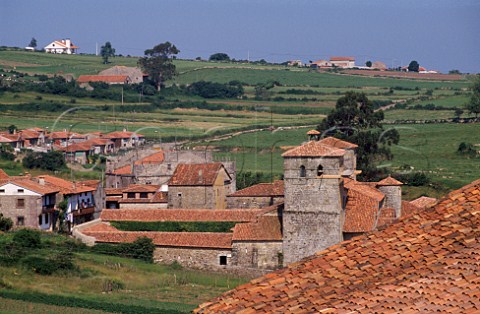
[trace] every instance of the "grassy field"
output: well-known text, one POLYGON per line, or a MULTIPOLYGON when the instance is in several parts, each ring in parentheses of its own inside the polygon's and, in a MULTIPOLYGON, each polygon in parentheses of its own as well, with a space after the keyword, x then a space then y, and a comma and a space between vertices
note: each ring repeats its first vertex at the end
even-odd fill
MULTIPOLYGON (((150 264, 137 260, 90 253, 84 249, 74 253, 74 263, 79 269, 68 274, 62 273, 50 275, 40 275, 27 268, 18 266, 14 267, 0 266, 0 311, 12 313, 29 311, 36 312, 96 313, 100 312, 133 313, 188 313, 199 304, 208 300, 246 281, 246 279, 237 276, 217 274, 182 269, 177 266, 150 264)), ((60 245, 66 241, 66 237, 52 234, 43 234, 42 241, 45 248, 41 249, 48 255, 46 241, 60 245)), ((0 241, 6 241, 10 234, 0 234, 0 241)))

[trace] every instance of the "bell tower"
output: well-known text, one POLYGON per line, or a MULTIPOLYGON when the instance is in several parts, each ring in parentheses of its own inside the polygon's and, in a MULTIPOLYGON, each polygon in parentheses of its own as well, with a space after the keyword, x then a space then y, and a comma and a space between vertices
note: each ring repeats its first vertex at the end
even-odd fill
POLYGON ((342 175, 345 171, 344 158, 346 150, 324 144, 318 141, 310 141, 283 154, 284 162, 285 203, 283 215, 283 248, 284 264, 292 263, 322 250, 343 240, 344 206, 345 199, 342 175))

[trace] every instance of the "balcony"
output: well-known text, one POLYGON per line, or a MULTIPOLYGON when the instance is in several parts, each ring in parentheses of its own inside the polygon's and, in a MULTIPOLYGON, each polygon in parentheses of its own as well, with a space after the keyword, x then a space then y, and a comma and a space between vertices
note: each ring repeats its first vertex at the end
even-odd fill
POLYGON ((55 209, 55 204, 46 204, 48 205, 43 205, 42 208, 42 213, 50 213, 54 211, 55 209))

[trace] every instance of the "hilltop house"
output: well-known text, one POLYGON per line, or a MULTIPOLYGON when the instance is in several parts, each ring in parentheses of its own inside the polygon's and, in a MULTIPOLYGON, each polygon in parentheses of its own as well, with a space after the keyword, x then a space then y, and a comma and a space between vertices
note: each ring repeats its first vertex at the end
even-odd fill
POLYGON ((74 45, 70 39, 64 39, 60 40, 57 40, 44 47, 45 53, 62 54, 75 54, 79 48, 78 46, 74 45))
POLYGON ((353 57, 340 57, 336 56, 338 57, 331 57, 330 59, 330 63, 333 67, 346 68, 354 68, 355 66, 355 58, 353 57))

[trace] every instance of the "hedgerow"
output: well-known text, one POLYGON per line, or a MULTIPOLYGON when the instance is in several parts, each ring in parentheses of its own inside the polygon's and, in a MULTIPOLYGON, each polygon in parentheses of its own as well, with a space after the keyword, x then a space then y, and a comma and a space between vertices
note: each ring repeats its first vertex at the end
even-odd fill
POLYGON ((231 232, 231 228, 235 226, 236 222, 176 222, 172 221, 152 222, 123 221, 111 222, 111 224, 119 230, 130 231, 145 231, 168 232, 215 232, 220 233, 227 232, 231 232))

